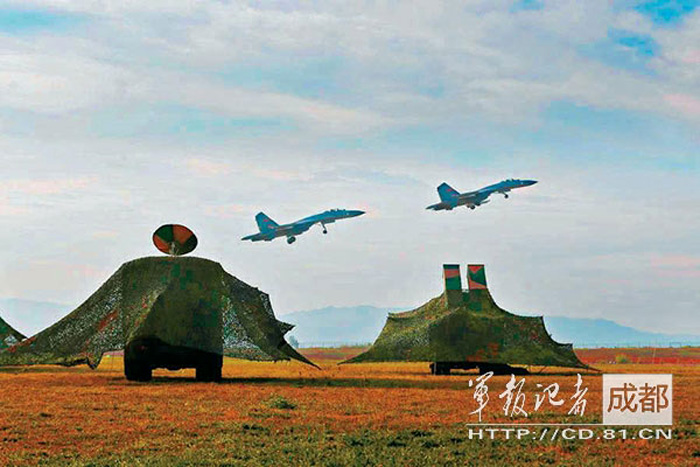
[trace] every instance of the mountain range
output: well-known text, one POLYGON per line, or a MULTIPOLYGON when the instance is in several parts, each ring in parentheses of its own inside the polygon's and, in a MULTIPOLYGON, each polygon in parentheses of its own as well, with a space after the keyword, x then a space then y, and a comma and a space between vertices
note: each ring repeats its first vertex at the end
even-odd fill
MULTIPOLYGON (((383 327, 388 313, 404 310, 400 309, 379 308, 371 306, 358 306, 354 307, 329 307, 313 310, 295 312, 279 316, 282 321, 297 325, 290 333, 302 347, 319 346, 330 346, 358 344, 367 344, 374 341, 383 327)), ((602 347, 607 346, 616 347, 700 345, 700 336, 685 334, 668 334, 648 332, 621 325, 613 321, 604 319, 575 318, 556 316, 545 316, 545 323, 548 331, 557 342, 566 343, 573 343, 575 347, 602 347)))
MULTIPOLYGON (((338 307, 332 306, 313 310, 299 311, 277 316, 280 320, 294 324, 295 328, 289 334, 303 347, 366 344, 372 343, 382 330, 389 312, 402 311, 406 308, 383 308, 367 306, 338 307)), ((657 346, 700 345, 700 336, 685 334, 669 334, 649 332, 622 325, 607 319, 575 318, 557 316, 545 316, 546 328, 555 340, 562 343, 573 343, 575 347, 594 347, 657 346)), ((0 315, 6 322, 25 335, 30 336, 59 320, 74 308, 69 305, 20 299, 0 299, 0 315)))

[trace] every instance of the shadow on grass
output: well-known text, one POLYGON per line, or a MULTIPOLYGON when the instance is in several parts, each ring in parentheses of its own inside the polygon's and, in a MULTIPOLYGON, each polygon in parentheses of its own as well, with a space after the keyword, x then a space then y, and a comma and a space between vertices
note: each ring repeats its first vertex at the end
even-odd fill
MULTIPOLYGON (((217 383, 199 383, 192 377, 178 375, 168 376, 155 376, 151 382, 134 384, 217 384, 221 385, 232 384, 258 385, 269 386, 314 387, 318 388, 335 387, 360 388, 402 388, 433 389, 469 389, 469 380, 478 377, 476 373, 469 374, 465 373, 458 375, 432 378, 428 380, 421 380, 381 378, 335 378, 311 377, 307 378, 301 377, 297 378, 269 377, 245 377, 225 378, 217 383)), ((563 373, 550 373, 538 375, 525 375, 526 380, 536 376, 539 381, 543 378, 564 376, 575 377, 576 373, 561 372, 563 373)), ((113 381, 127 381, 122 378, 112 378, 113 381)), ((599 376, 590 373, 586 376, 599 376)))

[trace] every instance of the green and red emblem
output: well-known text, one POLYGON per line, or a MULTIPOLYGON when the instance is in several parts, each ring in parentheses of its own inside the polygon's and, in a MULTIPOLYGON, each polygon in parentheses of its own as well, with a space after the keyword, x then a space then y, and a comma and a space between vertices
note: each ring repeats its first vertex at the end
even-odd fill
POLYGON ((485 274, 484 265, 468 265, 468 272, 467 276, 468 280, 468 286, 469 290, 487 289, 486 279, 485 274))
POLYGON ((443 264, 443 272, 446 290, 457 290, 461 291, 460 265, 451 264, 443 264))
POLYGON ((191 230, 183 225, 175 224, 167 224, 158 228, 153 235, 153 242, 157 249, 164 253, 175 256, 184 255, 193 251, 196 247, 198 242, 197 238, 191 230))

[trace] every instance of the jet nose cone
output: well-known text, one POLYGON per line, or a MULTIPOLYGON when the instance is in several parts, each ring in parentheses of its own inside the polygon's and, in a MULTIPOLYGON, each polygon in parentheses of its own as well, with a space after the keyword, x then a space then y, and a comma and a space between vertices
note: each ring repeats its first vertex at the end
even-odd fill
POLYGON ((530 186, 535 184, 539 182, 535 180, 526 180, 525 182, 526 186, 530 186))
POLYGON ((356 217, 365 214, 365 211, 357 210, 351 210, 350 212, 349 210, 350 217, 356 217))

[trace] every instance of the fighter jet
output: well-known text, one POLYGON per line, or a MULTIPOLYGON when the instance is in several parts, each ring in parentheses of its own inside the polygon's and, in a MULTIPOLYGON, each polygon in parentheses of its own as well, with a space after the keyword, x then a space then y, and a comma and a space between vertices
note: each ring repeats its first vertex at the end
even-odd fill
POLYGON ((242 238, 241 240, 262 241, 271 241, 278 237, 286 236, 288 245, 296 242, 296 236, 305 232, 311 228, 314 224, 320 224, 323 229, 323 234, 327 234, 326 224, 334 223, 337 220, 360 216, 366 212, 358 210, 332 209, 313 215, 288 224, 279 225, 262 212, 258 213, 255 218, 259 228, 260 232, 242 238))
POLYGON ((508 192, 514 189, 533 185, 538 182, 534 180, 528 180, 509 179, 487 186, 475 191, 470 192, 460 193, 446 183, 443 182, 437 189, 441 202, 436 204, 430 205, 426 209, 438 211, 439 210, 451 210, 456 207, 464 205, 472 210, 481 205, 489 202, 488 198, 491 194, 496 193, 504 194, 505 199, 509 197, 508 192))

